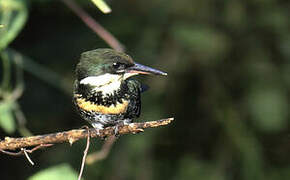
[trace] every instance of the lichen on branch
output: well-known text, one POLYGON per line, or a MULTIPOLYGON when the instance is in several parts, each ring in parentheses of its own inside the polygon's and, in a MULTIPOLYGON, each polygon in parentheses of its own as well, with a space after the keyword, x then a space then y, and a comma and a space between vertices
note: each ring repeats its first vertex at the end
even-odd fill
MULTIPOLYGON (((87 137, 88 133, 88 130, 84 129, 77 129, 73 130, 42 135, 26 137, 17 138, 5 137, 5 139, 0 142, 0 150, 15 150, 28 147, 33 147, 48 144, 52 144, 68 142, 72 144, 76 141, 87 137)), ((166 118, 168 119, 163 119, 155 121, 142 122, 138 123, 131 123, 128 125, 120 126, 118 129, 118 135, 129 134, 135 134, 143 131, 147 128, 155 128, 160 126, 164 126, 172 122, 175 118, 166 118)), ((93 128, 89 129, 90 137, 94 138, 95 137, 102 137, 100 138, 111 136, 115 134, 115 129, 112 127, 108 127, 100 131, 99 136, 93 128)))

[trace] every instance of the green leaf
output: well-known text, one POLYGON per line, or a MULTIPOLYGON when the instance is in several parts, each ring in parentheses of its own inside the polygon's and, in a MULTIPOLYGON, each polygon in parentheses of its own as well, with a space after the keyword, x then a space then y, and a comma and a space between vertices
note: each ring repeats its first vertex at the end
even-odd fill
POLYGON ((74 180, 78 178, 78 176, 74 169, 71 168, 69 164, 61 164, 59 165, 53 166, 51 167, 38 172, 32 176, 27 179, 29 180, 74 180))
POLYGON ((19 33, 20 31, 23 27, 27 19, 28 13, 26 5, 24 0, 1 0, 0 3, 0 24, 2 25, 0 29, 0 51, 6 47, 7 47, 9 43, 13 41, 19 33))
POLYGON ((111 8, 102 0, 91 0, 102 12, 106 14, 106 13, 110 13, 111 12, 111 8))
POLYGON ((1 128, 3 128, 5 132, 9 133, 10 134, 14 132, 16 128, 15 122, 13 114, 13 103, 9 102, 2 102, 4 103, 0 103, 0 124, 1 128))

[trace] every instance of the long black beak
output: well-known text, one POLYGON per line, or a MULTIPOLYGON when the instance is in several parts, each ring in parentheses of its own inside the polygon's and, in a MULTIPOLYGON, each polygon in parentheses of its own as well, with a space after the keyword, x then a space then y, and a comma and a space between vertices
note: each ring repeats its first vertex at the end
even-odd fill
POLYGON ((165 76, 168 74, 166 73, 156 69, 154 69, 150 67, 136 63, 135 62, 134 66, 127 68, 126 71, 128 71, 130 73, 146 74, 150 74, 161 75, 165 76))

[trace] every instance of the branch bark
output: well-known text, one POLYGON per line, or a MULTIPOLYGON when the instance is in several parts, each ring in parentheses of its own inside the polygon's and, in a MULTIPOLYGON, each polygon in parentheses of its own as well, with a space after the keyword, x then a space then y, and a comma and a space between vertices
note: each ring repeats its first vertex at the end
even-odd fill
MULTIPOLYGON (((5 139, 0 142, 0 150, 14 150, 27 147, 31 147, 38 146, 46 144, 52 144, 68 142, 71 144, 80 139, 86 138, 88 136, 88 129, 77 129, 61 132, 49 134, 18 138, 5 137, 5 139)), ((118 128, 118 134, 122 135, 125 134, 135 134, 143 131, 147 128, 153 128, 166 125, 172 122, 175 118, 166 118, 168 119, 163 119, 155 121, 144 122, 138 123, 130 123, 132 124, 122 126, 118 128)), ((106 137, 114 135, 115 131, 114 127, 108 127, 100 131, 100 135, 97 135, 96 131, 93 128, 89 129, 89 133, 91 138, 96 137, 106 137)))

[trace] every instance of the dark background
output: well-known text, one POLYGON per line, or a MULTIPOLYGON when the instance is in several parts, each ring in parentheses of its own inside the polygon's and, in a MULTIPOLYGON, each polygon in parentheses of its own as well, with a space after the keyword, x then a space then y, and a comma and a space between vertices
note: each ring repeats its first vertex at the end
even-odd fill
MULTIPOLYGON (((171 117, 176 120, 169 126, 151 129, 137 135, 126 135, 119 138, 106 159, 85 167, 84 179, 139 179, 143 180, 154 179, 212 179, 216 180, 231 179, 255 180, 260 179, 290 179, 289 95, 290 77, 290 2, 285 0, 241 0, 237 1, 183 0, 113 0, 107 2, 113 10, 112 14, 104 15, 89 1, 76 1, 88 12, 126 46, 126 50, 137 62, 160 69, 168 73, 168 77, 156 77, 152 76, 138 77, 144 83, 150 85, 150 90, 142 95, 142 116, 136 121, 148 121, 171 117)), ((27 120, 26 126, 34 134, 42 134, 78 128, 88 124, 76 114, 72 105, 71 94, 74 77, 74 69, 81 52, 97 48, 108 47, 103 41, 60 1, 41 0, 32 0, 27 2, 29 13, 29 18, 21 32, 9 47, 30 58, 34 62, 50 70, 45 72, 38 68, 30 68, 32 72, 24 71, 25 90, 18 102, 27 120)), ((16 157, 0 154, 1 166, 1 179, 26 179, 39 171, 59 164, 68 163, 78 172, 85 145, 85 139, 70 146, 66 144, 56 145, 50 148, 35 152, 30 156, 37 165, 31 166, 24 157, 16 157)), ((100 148, 104 141, 92 140, 91 152, 100 148)), ((17 130, 11 135, 0 129, 0 137, 21 135, 17 130)))

